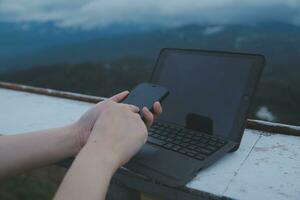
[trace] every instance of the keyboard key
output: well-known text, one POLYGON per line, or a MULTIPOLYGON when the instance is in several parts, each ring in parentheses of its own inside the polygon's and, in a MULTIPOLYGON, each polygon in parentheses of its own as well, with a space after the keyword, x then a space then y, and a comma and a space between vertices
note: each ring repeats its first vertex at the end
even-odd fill
POLYGON ((202 142, 200 143, 207 143, 209 141, 207 139, 203 139, 203 137, 200 141, 202 142))
POLYGON ((163 140, 167 139, 167 137, 165 136, 161 136, 157 138, 163 140))
POLYGON ((178 145, 176 145, 172 147, 172 150, 177 151, 182 148, 178 145))
POLYGON ((187 133, 193 136, 196 136, 197 133, 194 131, 190 130, 186 132, 189 132, 187 133))
POLYGON ((174 127, 175 130, 180 131, 181 131, 181 128, 177 127, 174 127))
POLYGON ((190 142, 190 144, 194 144, 194 145, 198 143, 198 141, 194 140, 190 142))
POLYGON ((201 137, 199 136, 195 136, 194 135, 193 140, 197 141, 201 139, 201 137))
POLYGON ((202 136, 206 139, 211 139, 209 138, 211 137, 206 134, 205 134, 202 136))
POLYGON ((186 143, 184 142, 180 144, 180 146, 185 147, 189 146, 189 143, 186 143))
POLYGON ((153 130, 157 128, 158 127, 154 122, 151 127, 150 126, 149 130, 153 130))
POLYGON ((171 143, 178 144, 182 143, 181 142, 180 140, 175 140, 171 143))
POLYGON ((154 132, 149 130, 148 133, 148 135, 151 135, 156 134, 154 132))
POLYGON ((173 144, 169 143, 168 143, 163 146, 168 149, 169 149, 174 146, 173 144))
POLYGON ((191 145, 187 147, 190 149, 194 149, 193 150, 197 148, 197 146, 195 145, 191 145))
POLYGON ((186 154, 188 152, 186 150, 182 148, 183 149, 181 149, 177 152, 183 153, 181 154, 186 154))
POLYGON ((176 136, 175 139, 180 140, 183 138, 179 136, 176 136))
POLYGON ((174 138, 167 138, 166 140, 167 142, 171 142, 175 140, 174 138))
POLYGON ((200 147, 199 146, 196 150, 206 155, 209 155, 213 152, 211 150, 205 149, 200 147))
POLYGON ((163 132, 162 130, 161 135, 166 136, 168 135, 168 132, 164 131, 163 132))
POLYGON ((157 138, 148 137, 148 140, 146 140, 150 143, 155 144, 161 146, 165 144, 166 142, 156 139, 157 138))
POLYGON ((167 124, 162 124, 162 126, 164 126, 166 128, 170 128, 173 127, 167 124))
POLYGON ((181 131, 177 133, 177 135, 182 136, 184 136, 184 132, 181 131))
POLYGON ((199 160, 203 160, 207 157, 203 156, 205 155, 199 154, 194 157, 199 160))
POLYGON ((192 140, 189 138, 183 138, 182 141, 184 142, 188 142, 192 140))
POLYGON ((222 147, 224 145, 221 143, 217 143, 216 146, 218 147, 222 147))
POLYGON ((198 153, 195 151, 187 151, 186 155, 191 156, 192 157, 196 155, 198 153))
POLYGON ((215 146, 206 146, 206 148, 210 150, 214 151, 218 148, 215 146))

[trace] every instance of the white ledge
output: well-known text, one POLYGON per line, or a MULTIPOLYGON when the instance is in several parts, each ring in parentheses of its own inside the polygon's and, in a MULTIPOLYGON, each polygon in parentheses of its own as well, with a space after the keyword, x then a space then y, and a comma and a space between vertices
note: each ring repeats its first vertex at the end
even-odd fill
MULTIPOLYGON (((296 199, 300 199, 300 137, 275 134, 247 129, 244 134, 241 145, 238 151, 230 153, 211 166, 200 171, 197 177, 187 184, 187 188, 208 192, 215 195, 237 199, 296 199)), ((85 102, 18 91, 0 88, 0 134, 5 135, 19 134, 35 130, 62 126, 78 119, 78 117, 94 104, 85 102)))

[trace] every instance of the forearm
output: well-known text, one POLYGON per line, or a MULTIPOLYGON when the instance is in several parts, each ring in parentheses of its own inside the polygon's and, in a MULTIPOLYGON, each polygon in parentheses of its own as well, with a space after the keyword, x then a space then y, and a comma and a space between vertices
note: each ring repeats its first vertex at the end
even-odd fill
POLYGON ((88 199, 92 200, 101 199, 105 199, 107 189, 109 185, 112 176, 116 170, 118 165, 115 159, 110 154, 104 146, 99 151, 99 144, 87 144, 80 152, 77 156, 73 163, 71 167, 68 171, 64 179, 55 196, 54 200, 66 199, 70 199, 74 200, 78 199, 88 199))
POLYGON ((1 179, 24 172, 28 170, 48 165, 56 162, 68 157, 73 156, 79 151, 80 146, 78 143, 78 137, 74 137, 74 131, 77 131, 74 125, 70 125, 65 127, 59 128, 50 129, 17 135, 9 136, 0 136, 0 179, 1 179))
MULTIPOLYGON (((111 178, 117 169, 128 161, 143 145, 147 138, 147 129, 145 124, 138 113, 139 109, 138 108, 123 104, 117 104, 110 101, 105 104, 107 108, 103 112, 98 118, 94 124, 92 131, 85 145, 78 155, 64 178, 64 179, 55 196, 55 200, 70 199, 75 200, 79 199, 100 200, 104 200, 111 178)), ((147 124, 151 124, 153 120, 153 116, 149 111, 145 118, 148 122, 147 124)))

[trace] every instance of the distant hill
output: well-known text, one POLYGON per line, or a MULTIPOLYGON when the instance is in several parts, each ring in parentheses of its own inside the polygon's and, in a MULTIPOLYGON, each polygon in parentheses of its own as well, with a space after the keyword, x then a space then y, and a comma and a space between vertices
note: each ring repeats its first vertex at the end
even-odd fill
POLYGON ((149 81, 152 70, 152 66, 148 65, 149 61, 142 58, 134 57, 130 58, 125 58, 116 60, 109 64, 103 62, 91 63, 91 62, 76 64, 69 64, 41 66, 0 74, 0 80, 13 82, 42 87, 82 93, 101 96, 109 96, 126 89, 131 89, 140 82, 149 81))
POLYGON ((38 23, 22 24, 16 23, 0 22, 0 57, 11 56, 17 53, 18 55, 37 50, 41 48, 46 48, 52 45, 61 45, 68 44, 80 41, 82 42, 96 38, 107 36, 115 36, 121 34, 127 34, 137 32, 144 32, 139 27, 126 25, 127 26, 117 25, 112 25, 105 28, 99 29, 95 29, 87 30, 71 28, 66 29, 57 27, 52 23, 38 23))
MULTIPOLYGON (((45 45, 39 45, 39 48, 19 54, 18 56, 12 55, 1 58, 0 63, 1 68, 12 68, 29 67, 37 65, 68 63, 75 63, 114 59, 129 56, 137 56, 149 58, 155 58, 161 48, 168 47, 211 49, 216 50, 239 51, 257 53, 261 53, 271 58, 270 61, 276 58, 280 60, 290 59, 294 60, 298 55, 300 51, 300 27, 277 23, 279 24, 263 24, 255 26, 230 25, 224 26, 217 26, 191 25, 175 28, 168 28, 145 31, 128 32, 110 35, 99 32, 92 32, 88 38, 87 33, 81 32, 73 34, 65 31, 59 32, 57 37, 52 37, 45 39, 45 35, 38 40, 33 42, 33 46, 40 42, 45 41, 45 45)), ((34 39, 28 39, 29 42, 34 39)))

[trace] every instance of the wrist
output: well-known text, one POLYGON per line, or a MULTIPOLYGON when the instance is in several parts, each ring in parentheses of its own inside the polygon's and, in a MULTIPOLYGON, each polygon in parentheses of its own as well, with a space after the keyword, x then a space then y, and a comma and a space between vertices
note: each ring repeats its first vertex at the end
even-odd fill
POLYGON ((68 125, 64 127, 62 127, 63 131, 68 139, 66 140, 68 141, 72 144, 68 145, 70 146, 70 156, 76 156, 82 148, 80 135, 80 131, 81 131, 79 126, 75 123, 68 125))
POLYGON ((87 154, 92 157, 100 163, 105 166, 110 170, 112 174, 120 167, 120 164, 118 156, 111 151, 111 148, 108 147, 108 145, 102 144, 96 140, 90 139, 82 149, 79 155, 88 153, 87 154))

